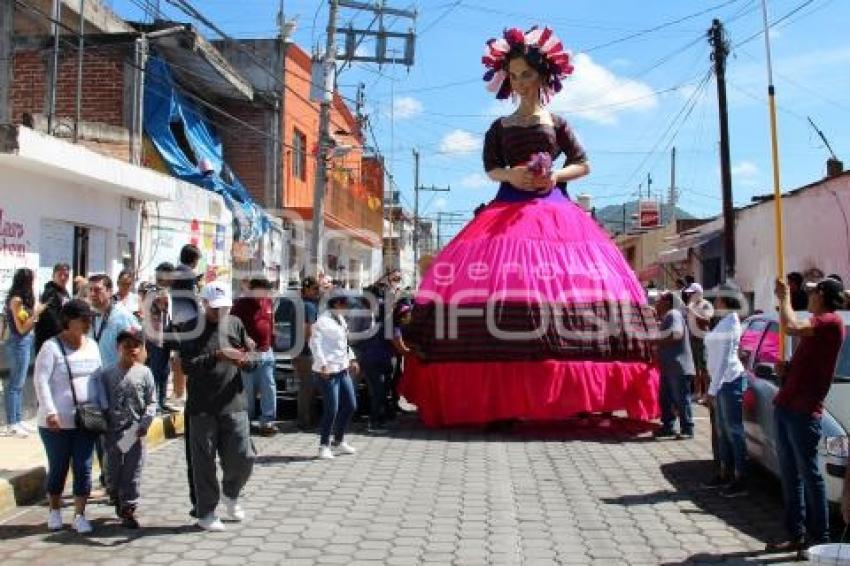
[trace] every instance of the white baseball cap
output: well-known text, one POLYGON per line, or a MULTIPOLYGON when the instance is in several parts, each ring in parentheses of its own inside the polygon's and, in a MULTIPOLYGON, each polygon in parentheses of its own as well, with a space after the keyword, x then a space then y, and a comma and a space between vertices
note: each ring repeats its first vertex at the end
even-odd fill
POLYGON ((701 294, 705 291, 704 290, 701 284, 695 282, 691 284, 683 291, 688 294, 693 293, 697 293, 701 294))
POLYGON ((232 307, 232 300, 230 287, 223 282, 216 280, 208 283, 203 287, 200 293, 200 298, 206 301, 210 308, 217 308, 232 307))

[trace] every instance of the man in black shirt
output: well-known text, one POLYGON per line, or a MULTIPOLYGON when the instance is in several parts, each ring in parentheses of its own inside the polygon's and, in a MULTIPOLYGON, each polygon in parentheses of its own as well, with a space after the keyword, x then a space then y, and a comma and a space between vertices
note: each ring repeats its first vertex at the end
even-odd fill
POLYGON ((66 263, 57 263, 53 269, 52 280, 46 283, 39 299, 40 304, 48 305, 46 309, 39 317, 35 327, 35 352, 38 353, 43 343, 60 333, 62 329, 59 318, 59 313, 63 304, 68 301, 70 297, 66 287, 70 276, 70 266, 66 263))
POLYGON ((222 531, 225 527, 215 512, 221 493, 228 519, 241 522, 246 515, 236 500, 251 475, 255 454, 250 438, 249 420, 244 401, 241 371, 253 369, 255 362, 252 355, 254 346, 240 320, 228 313, 232 303, 230 288, 223 282, 213 281, 205 286, 200 295, 204 309, 204 317, 198 321, 200 326, 194 333, 198 336, 180 343, 181 362, 188 379, 188 393, 185 411, 190 425, 188 429, 198 525, 205 530, 222 531), (216 474, 216 454, 220 457, 223 475, 220 487, 216 474))

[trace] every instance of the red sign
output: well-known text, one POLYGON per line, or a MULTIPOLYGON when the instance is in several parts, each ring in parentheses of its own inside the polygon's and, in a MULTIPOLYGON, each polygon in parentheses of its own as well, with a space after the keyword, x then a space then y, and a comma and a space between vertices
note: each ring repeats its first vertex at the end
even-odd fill
POLYGON ((660 226, 660 202, 653 200, 643 200, 639 202, 638 218, 639 222, 639 228, 654 228, 660 226))

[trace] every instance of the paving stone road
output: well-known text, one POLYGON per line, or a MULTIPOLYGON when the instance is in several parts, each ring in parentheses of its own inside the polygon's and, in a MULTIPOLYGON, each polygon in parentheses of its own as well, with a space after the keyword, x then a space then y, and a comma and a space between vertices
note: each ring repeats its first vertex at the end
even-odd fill
POLYGON ((69 530, 52 534, 46 532, 44 507, 24 508, 0 519, 0 565, 12 566, 50 563, 120 565, 129 564, 210 565, 283 564, 409 565, 778 563, 784 558, 759 555, 765 541, 781 533, 781 504, 776 483, 761 475, 749 497, 731 501, 699 488, 699 482, 710 473, 707 419, 697 421, 703 432, 693 441, 653 441, 646 430, 624 420, 615 420, 611 427, 581 426, 576 422, 547 425, 520 425, 509 431, 487 433, 479 430, 431 431, 407 416, 393 433, 381 437, 355 433, 350 440, 361 452, 329 461, 314 461, 316 436, 294 432, 255 440, 260 456, 242 502, 250 517, 244 524, 229 524, 225 533, 204 533, 190 522, 182 438, 152 450, 145 471, 140 515, 144 528, 136 533, 123 530, 105 505, 92 504, 89 513, 97 529, 92 537, 80 537, 69 530))

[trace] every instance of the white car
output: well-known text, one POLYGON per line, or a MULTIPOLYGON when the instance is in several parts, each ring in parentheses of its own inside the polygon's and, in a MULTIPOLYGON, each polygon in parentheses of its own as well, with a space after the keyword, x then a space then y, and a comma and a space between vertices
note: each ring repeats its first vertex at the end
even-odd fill
MULTIPOLYGON (((747 390, 744 395, 743 406, 744 422, 748 455, 779 478, 779 468, 776 447, 773 402, 779 388, 777 377, 774 368, 778 360, 779 328, 778 314, 760 314, 748 318, 744 321, 740 352, 747 374, 747 390)), ((850 336, 850 311, 838 311, 844 322, 847 337, 840 351, 832 387, 826 399, 822 422, 822 439, 819 449, 821 469, 826 482, 828 501, 833 504, 840 503, 848 457, 848 433, 850 426, 850 336)), ((799 338, 786 337, 786 358, 790 358, 790 354, 799 342, 799 338)), ((798 313, 797 317, 808 317, 809 313, 798 313)))

